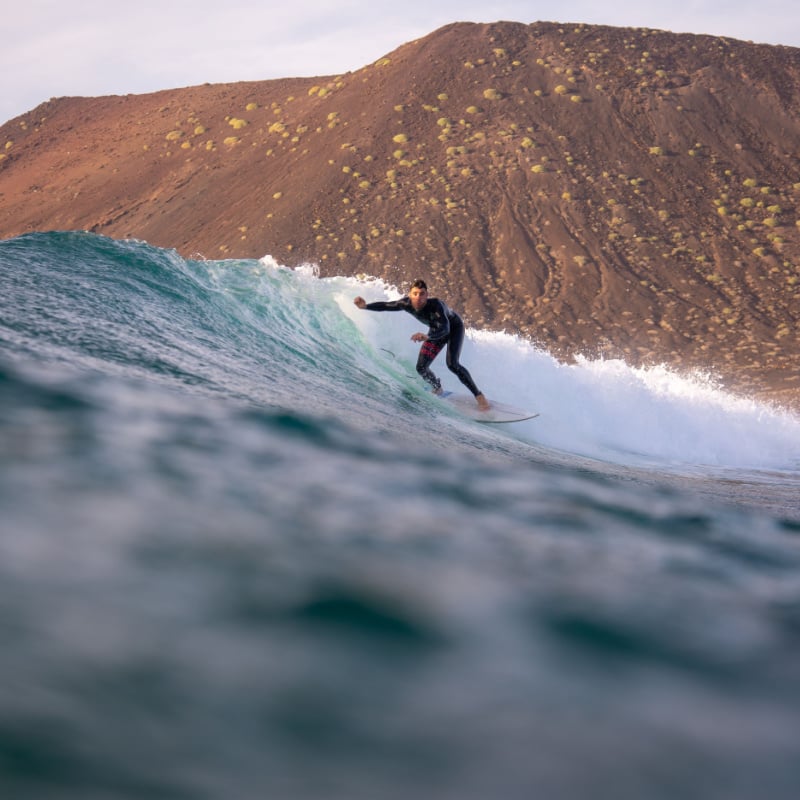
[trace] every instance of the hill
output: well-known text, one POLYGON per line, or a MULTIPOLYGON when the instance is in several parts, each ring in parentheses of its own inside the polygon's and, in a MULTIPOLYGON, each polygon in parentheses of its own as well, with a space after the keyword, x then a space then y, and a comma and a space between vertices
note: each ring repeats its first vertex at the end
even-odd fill
POLYGON ((452 23, 357 71, 333 77, 206 85, 135 96, 54 99, 0 127, 0 236, 5 238, 33 230, 86 229, 118 238, 131 237, 205 258, 273 256, 286 265, 314 262, 323 275, 369 273, 399 285, 420 275, 474 326, 519 332, 566 359, 579 353, 713 371, 731 388, 800 403, 800 227, 800 50, 706 36, 574 24, 501 22, 493 24, 452 23))

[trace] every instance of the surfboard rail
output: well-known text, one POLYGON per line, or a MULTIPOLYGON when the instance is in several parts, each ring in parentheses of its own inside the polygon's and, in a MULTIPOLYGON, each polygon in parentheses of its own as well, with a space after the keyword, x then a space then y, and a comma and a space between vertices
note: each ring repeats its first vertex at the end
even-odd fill
POLYGON ((461 414, 475 421, 489 424, 512 423, 534 419, 541 414, 487 398, 490 408, 484 412, 479 408, 473 396, 449 391, 445 391, 437 397, 447 402, 461 414))

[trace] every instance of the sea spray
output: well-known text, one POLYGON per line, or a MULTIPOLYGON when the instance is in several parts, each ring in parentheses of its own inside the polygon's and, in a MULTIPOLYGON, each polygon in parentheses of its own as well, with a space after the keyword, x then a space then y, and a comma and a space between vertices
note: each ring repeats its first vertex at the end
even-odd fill
MULTIPOLYGON (((710 377, 698 373, 683 375, 664 366, 645 368, 632 367, 619 360, 594 360, 582 358, 565 365, 539 347, 521 337, 503 332, 469 330, 461 357, 487 395, 503 402, 533 408, 541 413, 541 418, 515 427, 514 435, 563 451, 629 465, 735 467, 761 469, 797 469, 800 450, 800 416, 722 391, 710 377)), ((340 298, 344 312, 357 324, 365 339, 404 362, 411 375, 418 347, 409 341, 410 333, 420 328, 414 319, 404 314, 372 314, 350 310, 347 296, 340 298)), ((398 297, 397 290, 372 280, 365 286, 354 286, 352 294, 362 291, 372 299, 398 297)), ((456 389, 460 384, 446 369, 443 356, 434 365, 447 388, 456 389)))

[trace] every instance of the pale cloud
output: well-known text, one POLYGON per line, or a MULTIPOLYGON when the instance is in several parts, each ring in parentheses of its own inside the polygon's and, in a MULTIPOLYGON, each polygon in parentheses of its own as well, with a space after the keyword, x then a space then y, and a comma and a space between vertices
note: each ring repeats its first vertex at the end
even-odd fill
POLYGON ((192 0, 121 2, 114 0, 29 0, 5 10, 2 17, 0 68, 4 83, 0 98, 0 122, 27 111, 52 96, 139 93, 200 83, 340 74, 368 64, 404 43, 427 34, 448 22, 511 20, 530 23, 537 20, 659 28, 684 33, 706 33, 775 44, 800 46, 800 21, 794 10, 795 0, 765 0, 756 4, 735 0, 691 0, 678 5, 642 1, 622 0, 608 7, 581 0, 556 5, 540 1, 406 0, 402 3, 373 0, 301 0, 277 3, 260 0, 230 0, 226 3, 192 0))

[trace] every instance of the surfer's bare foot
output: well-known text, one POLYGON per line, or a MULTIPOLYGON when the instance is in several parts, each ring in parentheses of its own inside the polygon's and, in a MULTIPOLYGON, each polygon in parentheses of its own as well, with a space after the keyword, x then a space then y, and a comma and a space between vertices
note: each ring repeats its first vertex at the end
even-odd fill
POLYGON ((476 396, 476 400, 479 408, 482 411, 487 411, 490 409, 490 405, 488 401, 482 393, 476 396))

